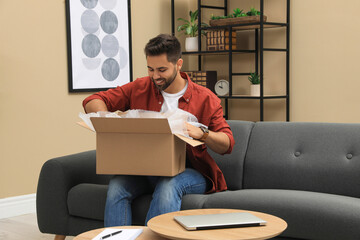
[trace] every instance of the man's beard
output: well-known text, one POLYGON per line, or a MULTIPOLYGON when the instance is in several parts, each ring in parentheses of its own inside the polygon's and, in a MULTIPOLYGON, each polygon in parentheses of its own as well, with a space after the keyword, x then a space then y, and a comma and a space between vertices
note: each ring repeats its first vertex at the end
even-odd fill
POLYGON ((176 66, 175 68, 174 66, 174 72, 172 76, 166 79, 167 78, 159 78, 157 79, 151 78, 156 88, 160 90, 161 91, 163 91, 170 86, 177 76, 176 66), (165 83, 161 85, 157 85, 155 80, 163 80, 164 82, 165 83))

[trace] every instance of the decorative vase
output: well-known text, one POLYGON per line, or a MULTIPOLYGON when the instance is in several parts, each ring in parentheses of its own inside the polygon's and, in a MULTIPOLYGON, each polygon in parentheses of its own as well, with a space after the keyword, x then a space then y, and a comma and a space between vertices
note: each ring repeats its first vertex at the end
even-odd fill
POLYGON ((251 94, 251 96, 260 96, 260 84, 251 84, 250 88, 251 94))
POLYGON ((198 51, 198 37, 188 37, 187 39, 186 37, 185 44, 185 49, 187 52, 198 51))

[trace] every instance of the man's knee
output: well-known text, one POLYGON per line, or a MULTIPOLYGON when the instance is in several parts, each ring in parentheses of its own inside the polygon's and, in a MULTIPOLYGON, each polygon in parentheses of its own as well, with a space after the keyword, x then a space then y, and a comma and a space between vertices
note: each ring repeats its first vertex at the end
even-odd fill
POLYGON ((175 178, 171 178, 165 177, 167 178, 162 178, 158 183, 155 189, 153 196, 154 197, 160 198, 161 201, 166 202, 170 202, 174 200, 175 199, 181 199, 183 192, 182 186, 178 184, 178 183, 175 178))
POLYGON ((124 186, 124 184, 116 177, 115 177, 110 180, 108 188, 107 197, 109 199, 113 199, 117 198, 122 195, 125 195, 126 193, 124 186))
POLYGON ((140 195, 148 192, 152 189, 151 188, 145 177, 139 176, 134 176, 120 175, 112 178, 109 183, 108 194, 108 198, 113 198, 117 199, 122 198, 127 198, 131 200, 140 195))

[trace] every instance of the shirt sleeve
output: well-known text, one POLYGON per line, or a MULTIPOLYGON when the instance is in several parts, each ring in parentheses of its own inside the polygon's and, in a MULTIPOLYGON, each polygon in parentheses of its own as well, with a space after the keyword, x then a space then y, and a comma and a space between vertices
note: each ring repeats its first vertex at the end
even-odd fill
POLYGON ((92 100, 96 99, 100 99, 101 100, 106 104, 108 111, 113 112, 118 110, 123 111, 125 111, 129 109, 130 105, 130 99, 132 88, 133 82, 130 82, 120 87, 119 85, 117 88, 106 90, 108 91, 102 91, 94 94, 84 99, 83 103, 83 107, 85 110, 85 105, 92 100))
POLYGON ((230 142, 230 145, 228 149, 224 154, 228 154, 232 152, 233 147, 235 143, 235 141, 230 127, 226 121, 223 116, 223 111, 222 107, 219 103, 215 109, 214 107, 214 112, 211 118, 210 124, 209 127, 210 130, 216 132, 222 132, 226 134, 229 138, 230 142))

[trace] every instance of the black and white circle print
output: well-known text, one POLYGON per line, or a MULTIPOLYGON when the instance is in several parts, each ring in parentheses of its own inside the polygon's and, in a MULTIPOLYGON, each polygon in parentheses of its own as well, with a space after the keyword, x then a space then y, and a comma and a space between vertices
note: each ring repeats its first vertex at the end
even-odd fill
POLYGON ((100 19, 100 24, 103 31, 108 34, 104 38, 102 42, 102 50, 105 56, 110 57, 104 61, 101 71, 104 78, 109 81, 114 81, 118 76, 120 72, 120 66, 118 62, 113 58, 118 54, 119 48, 119 44, 117 39, 112 34, 117 31, 118 25, 118 20, 116 16, 113 12, 108 10, 102 13, 100 19))
POLYGON ((107 10, 111 10, 111 9, 115 8, 117 1, 118 0, 98 0, 100 1, 100 5, 105 9, 107 10))
POLYGON ((100 20, 100 24, 104 32, 108 34, 112 34, 117 30, 118 26, 118 20, 115 14, 111 11, 105 11, 105 12, 101 14, 100 20))
POLYGON ((83 58, 82 61, 84 66, 89 70, 93 70, 97 69, 100 65, 101 63, 101 59, 99 58, 83 58))
POLYGON ((94 33, 98 31, 99 29, 99 18, 96 12, 92 10, 85 10, 81 17, 81 25, 84 31, 88 33, 94 33))
POLYGON ((98 0, 81 0, 82 5, 87 8, 90 9, 91 9, 95 8, 98 2, 98 0))
POLYGON ((84 53, 87 57, 92 58, 97 57, 100 52, 101 48, 101 44, 99 38, 93 34, 89 34, 85 36, 82 42, 82 49, 84 53))
POLYGON ((107 35, 103 38, 102 43, 102 51, 106 57, 110 57, 108 58, 114 57, 118 54, 119 50, 119 43, 116 37, 112 35, 107 35))
POLYGON ((121 69, 126 67, 128 63, 127 60, 127 52, 120 46, 119 39, 115 36, 118 34, 119 22, 117 15, 112 10, 116 10, 118 0, 80 0, 82 5, 85 7, 81 17, 81 25, 84 36, 82 42, 82 50, 86 57, 83 57, 82 62, 85 67, 89 70, 96 71, 100 71, 103 79, 110 82, 115 80, 119 77, 121 69))
POLYGON ((107 80, 110 81, 114 81, 118 76, 120 72, 119 64, 118 63, 115 59, 111 58, 109 58, 105 60, 102 66, 102 69, 101 69, 103 77, 107 80))
POLYGON ((122 47, 120 47, 119 52, 120 65, 120 69, 121 69, 125 68, 128 63, 127 53, 125 49, 122 47))

